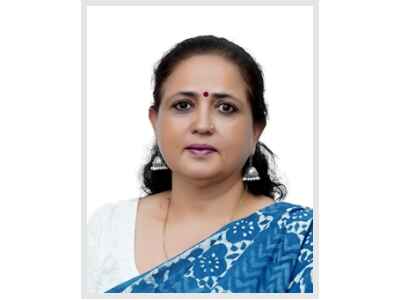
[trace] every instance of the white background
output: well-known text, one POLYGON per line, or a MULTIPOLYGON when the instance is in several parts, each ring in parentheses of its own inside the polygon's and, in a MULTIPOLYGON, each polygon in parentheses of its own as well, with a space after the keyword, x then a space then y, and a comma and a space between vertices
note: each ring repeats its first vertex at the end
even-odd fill
MULTIPOLYGON (((44 299, 80 299, 81 284, 80 135, 80 1, 24 1, 2 3, 0 10, 0 106, 0 195, 1 205, 0 227, 1 245, 0 265, 1 299, 37 298, 44 299)), ((400 46, 398 35, 400 6, 398 1, 335 0, 320 2, 320 248, 320 299, 395 299, 398 295, 399 245, 398 220, 400 195, 398 188, 399 152, 398 140, 400 89, 400 46)))
POLYGON ((139 178, 140 169, 147 160, 154 134, 148 118, 148 108, 152 101, 152 72, 155 65, 164 53, 180 41, 193 36, 208 34, 225 37, 245 48, 263 68, 266 92, 265 96, 269 109, 269 122, 260 139, 277 154, 277 165, 283 182, 288 188, 287 201, 312 207, 313 203, 313 6, 215 6, 211 8, 206 6, 89 6, 87 10, 87 63, 87 120, 88 174, 87 178, 88 196, 88 217, 100 204, 144 195, 139 178))

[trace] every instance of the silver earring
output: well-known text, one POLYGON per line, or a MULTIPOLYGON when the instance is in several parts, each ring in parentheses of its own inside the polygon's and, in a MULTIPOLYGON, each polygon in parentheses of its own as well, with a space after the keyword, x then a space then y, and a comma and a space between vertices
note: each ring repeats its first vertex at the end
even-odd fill
MULTIPOLYGON (((153 159, 151 168, 149 168, 153 171, 161 170, 165 170, 168 169, 168 168, 164 162, 161 157, 161 153, 160 155, 157 154, 154 159, 153 159)), ((156 152, 160 153, 159 151, 156 152)))
POLYGON ((261 179, 257 170, 253 165, 252 167, 252 156, 250 156, 249 166, 248 166, 246 170, 243 178, 241 179, 244 181, 256 181, 261 179))

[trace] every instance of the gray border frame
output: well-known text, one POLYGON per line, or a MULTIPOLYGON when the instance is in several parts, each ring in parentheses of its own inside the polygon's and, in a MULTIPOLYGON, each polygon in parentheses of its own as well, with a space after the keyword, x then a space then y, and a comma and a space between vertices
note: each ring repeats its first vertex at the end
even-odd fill
POLYGON ((81 116, 81 213, 81 227, 82 231, 81 246, 82 285, 81 296, 85 299, 114 298, 168 298, 172 299, 181 298, 233 298, 237 299, 258 298, 296 298, 319 299, 319 233, 318 229, 319 225, 319 219, 318 217, 319 207, 319 91, 319 11, 318 0, 210 0, 140 0, 81 0, 81 116), (199 6, 226 5, 244 6, 257 5, 297 5, 313 6, 313 125, 313 149, 314 153, 313 160, 313 198, 314 220, 313 226, 314 234, 313 242, 314 260, 314 292, 309 294, 285 293, 251 293, 229 294, 172 293, 158 294, 93 294, 87 293, 87 223, 87 104, 87 6, 95 6, 98 5, 125 5, 168 6, 175 5, 184 6, 195 5, 199 6))
MULTIPOLYGON (((157 6, 164 5, 170 6, 173 5, 186 6, 191 5, 204 6, 219 5, 217 6, 226 5, 230 6, 233 5, 237 6, 240 5, 242 6, 257 5, 311 5, 315 4, 315 0, 246 0, 248 1, 242 0, 86 0, 87 6, 88 5, 113 5, 143 5, 148 6, 153 5, 157 6)), ((81 1, 85 2, 85 0, 81 1)))

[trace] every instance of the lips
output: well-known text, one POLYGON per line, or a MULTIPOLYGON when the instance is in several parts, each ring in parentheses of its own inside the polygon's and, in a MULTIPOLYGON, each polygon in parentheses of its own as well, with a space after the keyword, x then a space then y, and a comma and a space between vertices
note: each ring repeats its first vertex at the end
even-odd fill
POLYGON ((214 147, 210 145, 206 144, 192 144, 186 147, 186 149, 189 149, 203 151, 207 150, 210 151, 216 151, 218 150, 214 147))

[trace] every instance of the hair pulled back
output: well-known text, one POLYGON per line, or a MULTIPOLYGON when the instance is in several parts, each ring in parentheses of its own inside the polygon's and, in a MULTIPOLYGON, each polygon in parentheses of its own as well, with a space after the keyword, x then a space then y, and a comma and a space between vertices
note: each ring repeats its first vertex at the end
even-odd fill
MULTIPOLYGON (((153 100, 152 109, 158 112, 160 106, 163 93, 163 84, 173 71, 178 64, 184 60, 196 55, 214 54, 226 59, 237 66, 247 86, 246 95, 251 106, 251 110, 254 124, 260 124, 265 126, 268 117, 268 113, 264 98, 264 83, 262 69, 254 59, 240 46, 224 38, 211 35, 204 35, 190 38, 189 38, 177 44, 162 57, 154 69, 154 79, 153 100)), ((275 170, 275 155, 263 142, 257 141, 255 152, 252 158, 252 164, 257 170, 261 179, 257 181, 244 182, 249 192, 255 195, 265 195, 281 201, 286 195, 286 186, 279 182, 275 170)), ((172 188, 172 175, 170 169, 154 171, 150 170, 154 157, 159 154, 157 145, 155 142, 150 151, 149 160, 143 167, 140 174, 143 183, 142 188, 146 194, 150 195, 169 190, 172 188)), ((242 169, 242 177, 249 164, 249 158, 242 169)))

